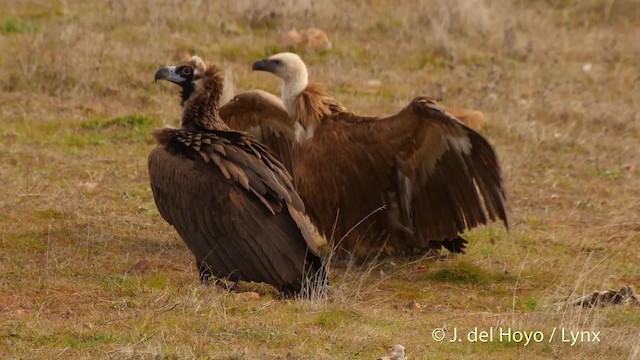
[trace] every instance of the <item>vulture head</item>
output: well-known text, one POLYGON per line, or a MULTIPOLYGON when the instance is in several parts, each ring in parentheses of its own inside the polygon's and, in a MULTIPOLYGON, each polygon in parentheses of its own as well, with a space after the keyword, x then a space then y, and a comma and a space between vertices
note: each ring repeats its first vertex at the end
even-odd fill
POLYGON ((201 58, 197 56, 193 56, 183 63, 177 66, 169 66, 161 68, 155 73, 155 81, 162 80, 166 80, 178 85, 182 88, 181 101, 183 105, 191 96, 194 92, 198 83, 206 73, 207 67, 201 58))
POLYGON ((264 71, 272 73, 283 80, 282 94, 282 98, 285 103, 285 105, 289 103, 307 87, 308 83, 308 72, 305 64, 299 56, 293 53, 287 52, 277 54, 265 59, 260 60, 254 63, 252 69, 258 71, 264 71))
POLYGON ((227 128, 220 118, 218 111, 223 90, 224 84, 224 77, 221 71, 214 65, 207 66, 199 56, 193 56, 179 65, 160 68, 155 74, 155 81, 161 80, 165 80, 181 86, 181 104, 183 108, 182 126, 186 128, 212 129, 218 127, 227 128))

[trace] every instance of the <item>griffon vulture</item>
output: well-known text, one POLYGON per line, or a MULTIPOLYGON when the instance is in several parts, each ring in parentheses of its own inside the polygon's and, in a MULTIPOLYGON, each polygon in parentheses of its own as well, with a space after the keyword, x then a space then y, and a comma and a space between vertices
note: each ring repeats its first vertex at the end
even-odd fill
POLYGON ((292 161, 296 188, 307 208, 308 214, 322 233, 333 239, 339 249, 362 255, 385 244, 399 250, 445 248, 453 252, 464 252, 467 241, 460 237, 461 232, 500 218, 508 228, 505 189, 500 167, 493 149, 485 138, 440 108, 429 98, 417 97, 395 115, 384 117, 365 117, 346 112, 342 106, 315 84, 309 84, 306 65, 296 54, 282 53, 253 63, 253 69, 272 73, 283 80, 282 98, 288 112, 295 121, 295 138, 292 151, 292 161))
MULTIPOLYGON (((219 113, 224 122, 234 129, 247 132, 274 152, 292 175, 293 173, 291 162, 291 151, 294 134, 293 127, 295 122, 289 115, 281 99, 265 91, 259 90, 250 90, 234 96, 232 87, 225 86, 224 94, 229 96, 230 101, 221 106, 219 113)), ((480 129, 484 123, 484 114, 479 111, 467 109, 442 107, 446 111, 473 129, 480 129)))
POLYGON ((163 218, 174 227, 194 255, 202 280, 212 276, 237 282, 241 280, 269 283, 285 294, 297 294, 311 289, 307 285, 326 285, 326 272, 317 254, 318 250, 311 225, 304 221, 305 214, 304 205, 293 187, 291 175, 267 148, 246 134, 231 130, 222 120, 218 112, 219 100, 224 81, 220 71, 215 65, 207 67, 199 57, 193 57, 183 65, 160 68, 155 75, 156 80, 167 80, 182 87, 183 112, 180 129, 165 128, 154 132, 159 145, 150 153, 148 162, 151 186, 158 209, 163 218))

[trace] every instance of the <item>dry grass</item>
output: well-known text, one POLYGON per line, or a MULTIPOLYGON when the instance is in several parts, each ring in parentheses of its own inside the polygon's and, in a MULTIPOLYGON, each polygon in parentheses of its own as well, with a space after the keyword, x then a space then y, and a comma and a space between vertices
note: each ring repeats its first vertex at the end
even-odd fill
POLYGON ((633 0, 539 1, 367 1, 293 2, 231 2, 32 0, 0 3, 0 125, 0 358, 206 357, 229 359, 372 359, 384 354, 384 346, 403 343, 410 358, 639 358, 640 311, 632 307, 587 309, 558 306, 568 297, 640 282, 640 134, 639 3, 633 0), (302 53, 314 78, 322 80, 339 100, 357 112, 379 114, 395 111, 416 95, 440 96, 447 105, 483 109, 489 124, 482 132, 497 147, 508 183, 513 229, 508 234, 496 225, 468 233, 470 253, 442 260, 380 262, 366 268, 334 269, 335 298, 328 301, 283 301, 269 288, 245 283, 244 288, 262 293, 262 300, 250 300, 199 285, 191 255, 174 232, 158 215, 148 185, 145 159, 152 146, 150 130, 164 124, 176 124, 180 112, 174 88, 155 85, 151 79, 157 67, 175 62, 185 53, 195 53, 232 71, 238 89, 262 88, 276 93, 278 82, 271 76, 249 72, 252 61, 280 50, 277 39, 290 28, 320 27, 328 33, 334 49, 302 53), (548 338, 554 327, 577 331, 600 331, 600 342, 572 345, 556 340, 550 343, 438 343, 431 338, 433 328, 463 331, 503 326, 514 330, 543 331, 548 338), (380 79, 382 88, 372 95, 366 88, 368 79, 380 79), (419 302, 423 309, 404 308, 411 299, 419 302))

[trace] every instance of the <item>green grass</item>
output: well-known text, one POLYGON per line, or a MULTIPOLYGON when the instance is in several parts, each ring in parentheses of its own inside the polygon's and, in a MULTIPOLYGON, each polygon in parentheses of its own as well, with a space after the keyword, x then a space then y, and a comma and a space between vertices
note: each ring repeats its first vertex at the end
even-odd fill
POLYGON ((0 97, 0 349, 0 358, 67 358, 374 359, 384 355, 388 346, 401 343, 410 359, 491 358, 639 358, 639 308, 619 306, 589 309, 562 306, 564 300, 595 291, 640 284, 640 183, 637 60, 640 56, 636 19, 640 17, 640 7, 634 1, 460 1, 430 3, 371 1, 368 8, 356 2, 329 1, 310 8, 298 3, 280 7, 220 1, 176 4, 166 1, 29 2, 0 3, 0 97), (177 88, 152 81, 156 68, 175 63, 192 52, 233 72, 236 89, 260 88, 278 94, 279 82, 273 77, 251 71, 251 62, 284 50, 280 38, 287 30, 314 25, 325 30, 334 47, 325 51, 295 48, 309 65, 311 78, 322 82, 349 110, 365 114, 390 114, 418 95, 439 96, 445 105, 482 110, 488 120, 481 132, 493 144, 501 162, 509 194, 510 232, 497 224, 466 232, 470 250, 465 255, 420 259, 390 259, 361 267, 331 269, 334 296, 323 301, 282 300, 270 286, 242 283, 240 290, 259 292, 259 300, 200 285, 193 258, 175 232, 158 214, 149 186, 146 159, 153 146, 152 129, 179 124, 180 112, 177 88), (548 333, 554 328, 602 331, 602 343, 572 346, 559 342, 523 346, 514 342, 462 343, 436 342, 431 337, 433 329, 484 330, 499 326, 548 333), (511 47, 505 46, 505 29, 513 27, 516 37, 511 47), (377 92, 366 88, 369 80, 381 81, 377 92), (421 307, 406 306, 414 299, 421 307))
POLYGON ((23 21, 14 19, 10 19, 0 23, 0 33, 7 34, 28 34, 40 31, 38 27, 32 23, 28 21, 23 21))
POLYGON ((450 267, 438 270, 428 275, 427 278, 431 280, 455 284, 463 284, 482 285, 499 282, 505 277, 500 274, 488 273, 479 267, 465 262, 458 262, 450 267))

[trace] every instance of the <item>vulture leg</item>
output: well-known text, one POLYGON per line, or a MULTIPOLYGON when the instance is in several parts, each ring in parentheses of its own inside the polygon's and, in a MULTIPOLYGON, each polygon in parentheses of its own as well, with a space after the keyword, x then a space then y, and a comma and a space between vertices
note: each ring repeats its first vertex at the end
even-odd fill
POLYGON ((234 280, 227 278, 219 278, 215 277, 211 268, 205 264, 201 263, 196 258, 196 263, 198 266, 198 270, 202 284, 207 286, 213 284, 224 290, 233 292, 237 290, 239 281, 239 278, 234 280))
POLYGON ((295 287, 291 286, 289 286, 279 290, 281 291, 282 298, 287 299, 295 297, 299 290, 295 287))
POLYGON ((211 281, 215 279, 212 272, 210 268, 204 264, 203 264, 196 259, 196 263, 200 277, 201 282, 206 285, 211 281))

